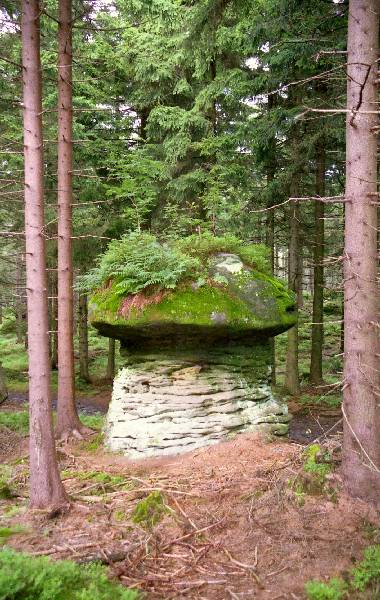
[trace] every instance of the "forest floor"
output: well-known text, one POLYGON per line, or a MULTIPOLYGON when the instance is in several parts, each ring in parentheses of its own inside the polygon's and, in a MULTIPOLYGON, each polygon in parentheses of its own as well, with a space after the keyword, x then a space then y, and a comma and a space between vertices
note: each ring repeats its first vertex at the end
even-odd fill
MULTIPOLYGON (((62 478, 71 500, 71 511, 60 515, 28 510, 28 467, 27 434, 4 426, 0 427, 0 455, 3 497, 0 501, 0 534, 6 544, 37 556, 46 555, 55 559, 68 558, 80 562, 99 560, 109 566, 110 572, 128 587, 136 587, 146 592, 148 598, 166 599, 185 598, 215 600, 249 598, 272 600, 305 598, 304 585, 307 580, 325 578, 346 572, 362 555, 364 547, 380 541, 379 515, 363 502, 350 500, 342 490, 339 473, 341 433, 327 430, 339 420, 334 413, 328 417, 326 436, 319 440, 318 461, 314 462, 310 444, 289 439, 267 438, 252 434, 243 434, 230 441, 180 456, 135 461, 103 451, 101 434, 96 432, 90 440, 59 446, 58 455, 62 478)), ((313 419, 302 406, 295 420, 295 437, 304 435, 308 438, 313 419)), ((0 407, 0 416, 27 414, 18 401, 8 401, 0 407)))
MULTIPOLYGON (((380 516, 363 502, 349 499, 342 489, 340 473, 341 421, 339 382, 341 376, 340 327, 335 314, 327 315, 324 350, 324 386, 313 388, 307 384, 310 349, 310 311, 307 305, 300 322, 300 374, 303 393, 297 398, 288 398, 289 408, 293 415, 288 438, 272 438, 244 433, 229 441, 184 455, 163 459, 131 461, 120 455, 107 453, 103 447, 101 430, 112 387, 101 379, 86 385, 77 378, 77 398, 82 420, 96 431, 91 439, 58 446, 59 467, 71 502, 70 512, 61 515, 28 510, 28 433, 26 352, 11 332, 1 336, 0 350, 10 389, 9 400, 0 406, 0 542, 38 556, 45 555, 54 559, 67 558, 83 563, 96 560, 108 565, 110 572, 126 586, 141 589, 148 599, 176 599, 183 598, 213 600, 255 598, 265 600, 302 600, 306 599, 305 582, 340 575, 346 579, 367 546, 380 543, 380 516)), ((90 333, 90 371, 98 374, 105 373, 107 341, 90 333)), ((286 334, 276 340, 278 388, 280 395, 284 376, 286 334)), ((349 591, 345 598, 380 599, 380 590, 366 596, 349 591)), ((57 382, 53 375, 53 406, 57 382)), ((342 598, 337 594, 312 598, 342 598)))

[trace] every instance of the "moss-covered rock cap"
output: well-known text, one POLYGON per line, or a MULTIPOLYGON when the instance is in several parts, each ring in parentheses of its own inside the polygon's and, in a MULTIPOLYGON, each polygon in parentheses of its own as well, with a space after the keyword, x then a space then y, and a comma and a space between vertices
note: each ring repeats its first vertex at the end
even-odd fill
POLYGON ((115 338, 127 343, 144 339, 157 338, 167 339, 171 337, 207 339, 230 338, 234 339, 276 335, 285 331, 296 323, 296 308, 294 294, 288 290, 282 281, 245 265, 237 254, 219 253, 209 259, 208 275, 195 281, 186 281, 179 284, 174 290, 148 291, 122 297, 116 293, 112 283, 107 287, 96 292, 90 300, 90 322, 102 335, 115 338))

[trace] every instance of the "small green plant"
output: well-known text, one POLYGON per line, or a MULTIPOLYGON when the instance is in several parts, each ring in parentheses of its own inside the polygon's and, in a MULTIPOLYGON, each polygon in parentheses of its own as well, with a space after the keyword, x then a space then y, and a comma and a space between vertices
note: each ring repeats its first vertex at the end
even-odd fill
POLYGON ((320 582, 314 580, 306 583, 305 590, 308 600, 340 600, 345 597, 346 585, 343 580, 338 578, 334 578, 327 583, 320 582))
POLYGON ((105 568, 100 565, 79 566, 69 561, 61 561, 53 562, 45 557, 35 557, 9 549, 5 549, 0 552, 0 600, 111 600, 137 600, 140 596, 138 591, 127 589, 109 579, 105 568))
POLYGON ((354 588, 360 591, 364 591, 369 585, 375 582, 380 586, 380 545, 368 547, 364 552, 364 558, 352 572, 353 578, 352 584, 354 588))
POLYGON ((125 511, 121 509, 118 509, 113 512, 113 517, 114 521, 118 522, 122 522, 126 520, 127 516, 125 511))
POLYGON ((102 430, 104 424, 105 416, 99 413, 98 414, 90 415, 81 414, 80 417, 81 422, 87 427, 88 427, 95 430, 102 430))
POLYGON ((329 453, 322 453, 321 447, 317 444, 312 444, 307 448, 305 452, 306 460, 304 466, 304 472, 311 473, 316 476, 318 482, 322 485, 324 484, 326 476, 331 470, 331 465, 329 464, 330 458, 329 453))
POLYGON ((165 504, 165 499, 161 492, 155 491, 151 493, 137 504, 133 512, 132 517, 133 522, 140 525, 145 528, 150 529, 159 522, 168 509, 165 504))
POLYGON ((12 476, 12 469, 7 465, 0 465, 0 499, 9 499, 13 498, 14 494, 12 488, 10 484, 10 480, 12 476))
POLYGON ((364 552, 363 559, 351 571, 348 575, 345 582, 342 578, 333 578, 325 583, 315 580, 307 582, 305 586, 305 590, 308 600, 338 600, 351 598, 367 600, 377 600, 380 596, 380 545, 375 545, 367 548, 364 552))
POLYGON ((90 452, 96 452, 102 447, 104 439, 104 435, 101 431, 97 434, 92 436, 90 440, 88 441, 82 442, 80 446, 82 450, 90 452))
POLYGON ((20 534, 29 532, 28 531, 28 529, 20 525, 14 525, 16 526, 2 527, 0 529, 0 543, 5 540, 14 535, 20 534))
POLYGON ((290 488, 293 492, 296 500, 300 507, 304 505, 307 494, 316 495, 326 493, 332 501, 336 495, 336 491, 332 488, 326 485, 326 477, 331 470, 330 460, 331 460, 329 453, 322 451, 321 447, 317 444, 313 444, 306 448, 304 455, 305 461, 302 470, 298 473, 296 477, 288 482, 290 488))
POLYGON ((63 479, 69 479, 73 478, 77 479, 81 481, 92 481, 96 483, 107 485, 120 485, 124 483, 128 483, 123 476, 114 475, 107 473, 103 471, 76 471, 66 470, 61 473, 63 479))

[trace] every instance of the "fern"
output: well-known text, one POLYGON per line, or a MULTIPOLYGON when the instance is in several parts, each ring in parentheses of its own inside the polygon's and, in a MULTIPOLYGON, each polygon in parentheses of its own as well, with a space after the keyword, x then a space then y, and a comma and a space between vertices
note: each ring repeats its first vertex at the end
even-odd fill
POLYGON ((160 244, 153 234, 134 232, 124 236, 119 240, 110 243, 106 253, 99 258, 97 266, 81 278, 77 287, 82 290, 91 291, 102 287, 112 280, 116 294, 121 296, 129 294, 134 294, 152 286, 163 289, 173 289, 182 278, 191 277, 199 271, 200 267, 199 260, 165 244, 160 244))
POLYGON ((200 235, 193 235, 185 238, 164 243, 160 243, 155 236, 148 233, 133 232, 124 236, 119 240, 111 242, 105 254, 99 257, 95 267, 79 279, 77 288, 83 291, 93 291, 106 286, 111 282, 117 296, 124 296, 138 293, 148 288, 161 289, 174 289, 180 281, 187 279, 197 280, 201 277, 206 278, 209 257, 219 252, 237 253, 245 263, 264 272, 268 270, 268 249, 262 245, 246 245, 236 237, 232 235, 217 237, 207 232, 200 235))

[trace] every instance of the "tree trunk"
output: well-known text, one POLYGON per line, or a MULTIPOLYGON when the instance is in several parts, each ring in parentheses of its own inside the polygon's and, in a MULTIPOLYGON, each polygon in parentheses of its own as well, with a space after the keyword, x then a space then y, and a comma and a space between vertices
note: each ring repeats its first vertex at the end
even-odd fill
POLYGON ((304 277, 304 257, 303 253, 304 247, 304 241, 302 236, 298 235, 298 254, 297 275, 298 279, 297 294, 297 304, 298 308, 302 308, 304 305, 303 291, 304 277))
POLYGON ((2 366, 2 364, 0 361, 0 404, 6 400, 8 396, 8 392, 7 390, 5 372, 2 366))
POLYGON ((380 381, 379 358, 380 354, 379 323, 379 291, 377 281, 378 256, 377 252, 377 206, 372 203, 377 196, 377 148, 376 129, 378 125, 378 113, 377 77, 379 49, 379 0, 349 0, 348 42, 347 118, 346 129, 346 192, 344 270, 345 324, 345 335, 343 412, 344 420, 343 445, 343 475, 345 486, 350 494, 374 503, 380 504, 380 381))
POLYGON ((21 344, 25 344, 25 328, 24 309, 23 304, 22 297, 24 293, 24 288, 22 284, 22 261, 17 259, 16 270, 16 304, 15 308, 16 316, 16 337, 17 343, 21 344))
POLYGON ((58 316, 57 311, 58 307, 57 300, 57 276, 56 271, 52 271, 51 278, 51 284, 50 288, 51 292, 50 307, 50 332, 51 330, 50 339, 51 365, 52 370, 58 370, 58 334, 57 330, 58 324, 58 316))
POLYGON ((72 170, 73 166, 72 133, 73 126, 72 117, 72 0, 60 0, 59 5, 58 50, 58 380, 57 421, 56 428, 58 437, 66 439, 71 436, 80 437, 84 430, 78 416, 75 399, 74 362, 73 329, 73 275, 72 252, 72 170))
POLYGON ((30 507, 43 509, 60 507, 68 502, 59 475, 53 434, 50 383, 47 282, 46 273, 44 227, 43 152, 42 119, 42 97, 40 51, 40 9, 38 0, 23 0, 21 29, 22 47, 23 109, 24 134, 25 206, 26 272, 28 330, 30 438, 30 507))
POLYGON ((115 373, 115 339, 113 338, 109 338, 109 342, 108 357, 107 363, 106 378, 111 381, 113 380, 115 373))
MULTIPOLYGON (((323 265, 324 253, 324 203, 320 201, 315 201, 314 209, 315 231, 313 254, 313 261, 314 265, 313 274, 313 310, 312 323, 311 346, 310 383, 315 385, 319 385, 323 382, 322 363, 322 355, 324 331, 323 328, 323 305, 324 271, 323 265)), ((316 196, 325 197, 325 152, 324 141, 322 140, 317 144, 316 151, 316 196)))
POLYGON ((86 382, 90 382, 89 370, 88 365, 88 323, 87 325, 88 318, 87 297, 84 293, 79 296, 79 347, 80 374, 80 378, 86 382))
MULTIPOLYGON (((266 223, 266 244, 270 250, 270 266, 271 274, 274 275, 274 265, 275 261, 274 244, 275 233, 274 224, 275 223, 274 216, 274 208, 270 208, 273 204, 272 199, 268 203, 268 209, 266 223)), ((271 385, 276 385, 276 357, 275 338, 274 337, 270 340, 272 359, 271 385)), ((268 186, 273 181, 274 177, 274 171, 273 167, 269 164, 267 172, 267 180, 268 186)))
MULTIPOLYGON (((299 262, 298 256, 299 250, 299 229, 300 225, 299 214, 299 206, 298 202, 291 202, 290 211, 289 251, 288 270, 288 283, 289 287, 295 294, 298 298, 299 280, 299 276, 298 272, 299 262)), ((288 338, 286 360, 286 371, 285 386, 288 392, 293 395, 300 394, 298 360, 298 323, 288 331, 288 338)), ((295 192, 293 196, 298 195, 295 192)))

